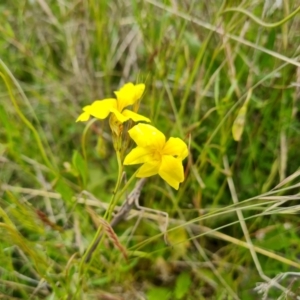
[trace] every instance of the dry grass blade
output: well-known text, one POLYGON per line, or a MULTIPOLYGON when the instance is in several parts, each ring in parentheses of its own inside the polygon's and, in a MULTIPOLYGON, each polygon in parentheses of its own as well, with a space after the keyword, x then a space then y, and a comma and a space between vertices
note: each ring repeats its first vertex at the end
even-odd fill
POLYGON ((253 48, 277 58, 281 60, 289 63, 298 67, 300 67, 300 63, 294 59, 292 59, 281 54, 268 49, 264 47, 260 46, 242 38, 232 34, 225 32, 219 28, 208 23, 203 22, 196 17, 191 16, 187 13, 181 12, 168 6, 164 5, 159 2, 151 0, 147 0, 147 2, 151 3, 151 4, 160 8, 181 18, 194 23, 200 26, 209 30, 217 33, 223 36, 225 36, 235 41, 247 46, 251 48, 253 48))
POLYGON ((119 249, 125 259, 128 260, 127 252, 125 248, 120 242, 116 234, 110 224, 102 218, 96 215, 94 211, 91 208, 87 207, 87 211, 88 211, 97 227, 102 226, 103 231, 106 233, 109 239, 114 245, 117 249, 119 249))
POLYGON ((286 178, 282 181, 276 186, 272 189, 275 190, 276 190, 280 188, 293 180, 299 176, 300 176, 300 170, 299 170, 295 172, 291 175, 286 178))
MULTIPOLYGON (((240 224, 249 249, 254 263, 258 273, 259 273, 260 277, 268 283, 272 282, 272 280, 267 276, 266 276, 260 263, 260 261, 258 257, 257 252, 250 236, 249 231, 242 212, 240 209, 236 209, 236 213, 237 213, 240 224)), ((227 180, 232 199, 235 204, 239 202, 233 180, 231 176, 227 176, 227 180)), ((284 292, 288 295, 290 295, 294 296, 294 293, 291 292, 283 286, 282 286, 276 282, 273 285, 284 292)), ((231 171, 229 165, 227 156, 224 156, 223 159, 224 163, 224 167, 228 174, 231 174, 231 171)))
POLYGON ((0 95, 0 299, 163 299, 268 299, 299 298, 299 273, 281 273, 300 269, 298 258, 300 239, 299 231, 300 187, 299 149, 300 47, 297 42, 300 25, 300 0, 282 1, 161 1, 157 0, 129 1, 16 0, 0 2, 3 21, 0 25, 0 73, 2 89, 0 95), (176 192, 157 175, 148 179, 147 187, 143 189, 144 179, 136 179, 137 166, 123 166, 122 162, 132 146, 125 133, 134 123, 126 123, 117 159, 108 122, 94 118, 84 124, 75 122, 82 109, 93 101, 116 96, 113 92, 127 82, 146 84, 145 96, 132 107, 133 111, 149 117, 153 126, 164 130, 164 135, 189 140, 189 156, 184 162, 184 182, 176 192), (123 185, 121 179, 124 172, 130 179, 123 185), (114 182, 118 188, 112 194, 114 182))

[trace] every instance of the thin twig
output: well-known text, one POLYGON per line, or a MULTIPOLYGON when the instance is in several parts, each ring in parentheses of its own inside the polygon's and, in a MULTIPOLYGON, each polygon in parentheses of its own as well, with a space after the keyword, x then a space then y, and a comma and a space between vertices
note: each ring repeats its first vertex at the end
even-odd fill
POLYGON ((119 211, 113 218, 110 224, 113 227, 120 223, 120 221, 124 219, 130 211, 134 205, 138 202, 139 196, 140 198, 141 191, 146 181, 146 178, 141 178, 136 184, 134 188, 130 194, 126 197, 126 200, 121 207, 119 211))

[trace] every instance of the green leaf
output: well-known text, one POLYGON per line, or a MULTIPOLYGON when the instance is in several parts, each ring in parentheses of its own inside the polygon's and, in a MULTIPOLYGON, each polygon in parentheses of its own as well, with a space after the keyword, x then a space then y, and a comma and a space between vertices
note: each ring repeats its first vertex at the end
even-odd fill
POLYGON ((177 277, 175 289, 175 298, 177 299, 181 299, 186 295, 189 290, 191 283, 191 282, 190 274, 186 272, 183 273, 182 273, 177 277))
POLYGON ((171 295, 171 291, 165 288, 157 287, 152 287, 147 293, 147 299, 150 300, 166 300, 170 299, 171 295))
POLYGON ((73 191, 69 186, 63 177, 59 177, 56 182, 54 187, 55 191, 56 191, 61 194, 62 198, 66 201, 68 202, 72 202, 72 197, 74 196, 74 192, 73 191))
POLYGON ((87 187, 86 186, 87 180, 87 171, 86 164, 83 158, 79 152, 75 150, 73 153, 72 162, 74 168, 80 175, 82 179, 83 184, 83 188, 87 187))
POLYGON ((246 117, 248 104, 252 94, 252 90, 250 89, 246 100, 242 107, 241 107, 235 120, 232 127, 232 134, 235 141, 240 141, 244 130, 246 117))

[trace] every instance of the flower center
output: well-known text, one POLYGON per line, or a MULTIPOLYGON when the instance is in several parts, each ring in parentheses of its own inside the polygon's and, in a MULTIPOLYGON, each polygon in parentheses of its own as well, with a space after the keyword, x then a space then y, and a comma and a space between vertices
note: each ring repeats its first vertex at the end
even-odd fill
POLYGON ((162 157, 162 152, 160 150, 154 149, 153 148, 152 156, 154 160, 158 160, 160 161, 162 157))

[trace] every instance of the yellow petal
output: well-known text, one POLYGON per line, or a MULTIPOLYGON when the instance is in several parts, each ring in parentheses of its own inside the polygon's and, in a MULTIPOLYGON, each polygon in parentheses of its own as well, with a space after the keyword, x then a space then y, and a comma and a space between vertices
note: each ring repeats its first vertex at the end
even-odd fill
POLYGON ((144 92, 145 88, 145 84, 138 84, 134 86, 135 90, 135 95, 136 99, 135 101, 139 100, 142 96, 144 92))
POLYGON ((111 111, 115 116, 118 121, 122 123, 123 123, 129 119, 129 117, 124 116, 122 112, 121 114, 117 109, 112 109, 111 111))
POLYGON ((90 117, 90 114, 85 110, 88 110, 90 106, 87 106, 83 108, 83 111, 85 111, 81 114, 79 116, 76 120, 76 122, 82 121, 83 122, 87 121, 90 117))
POLYGON ((87 112, 91 115, 99 119, 105 119, 113 109, 116 109, 117 105, 117 101, 116 99, 110 98, 111 99, 98 100, 92 103, 86 111, 87 112))
POLYGON ((183 141, 179 138, 175 138, 171 137, 166 143, 163 149, 163 154, 168 155, 174 156, 182 160, 188 156, 188 150, 187 146, 184 141, 183 141))
POLYGON ((165 154, 162 158, 162 162, 158 173, 167 183, 175 189, 178 190, 179 186, 179 183, 183 182, 184 178, 184 171, 181 159, 177 159, 172 156, 166 155, 165 154))
POLYGON ((122 114, 127 117, 131 119, 135 122, 141 121, 150 122, 152 122, 148 118, 143 116, 143 115, 138 114, 126 109, 126 110, 123 111, 122 114))
POLYGON ((141 166, 137 173, 136 177, 140 178, 149 177, 158 174, 158 172, 160 165, 161 162, 159 161, 153 161, 146 163, 141 166))
POLYGON ((115 93, 117 97, 118 103, 118 107, 119 111, 122 111, 125 107, 133 104, 139 99, 140 99, 145 89, 145 85, 141 84, 135 85, 131 83, 126 83, 119 91, 115 91, 115 93))
POLYGON ((133 128, 128 131, 130 136, 135 142, 138 146, 143 147, 150 147, 159 151, 164 147, 165 142, 165 138, 164 134, 154 127, 150 125, 141 123, 136 125, 133 128))
POLYGON ((148 148, 136 147, 126 156, 123 164, 126 165, 138 164, 147 162, 147 161, 151 160, 151 153, 148 148))

